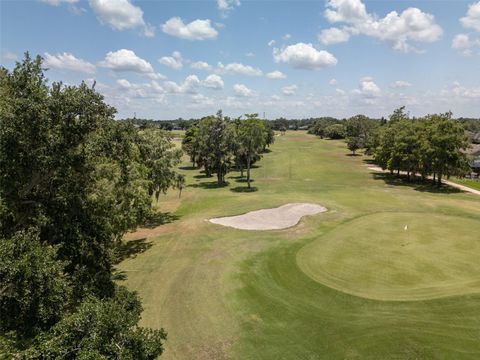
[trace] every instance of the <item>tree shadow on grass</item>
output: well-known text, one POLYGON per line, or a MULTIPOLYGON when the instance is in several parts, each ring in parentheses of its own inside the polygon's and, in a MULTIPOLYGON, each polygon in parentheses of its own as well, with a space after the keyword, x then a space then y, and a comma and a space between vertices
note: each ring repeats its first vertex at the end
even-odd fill
POLYGON ((397 186, 408 187, 420 192, 438 193, 449 194, 462 193, 463 191, 445 184, 440 185, 433 184, 432 180, 423 180, 419 179, 413 180, 408 181, 407 176, 398 176, 387 173, 375 172, 372 177, 376 180, 382 180, 388 185, 393 186, 397 186))
POLYGON ((153 246, 153 243, 149 241, 145 238, 139 239, 126 241, 122 241, 116 246, 115 251, 115 263, 117 264, 128 258, 135 258, 137 255, 146 251, 153 246))
POLYGON ((354 154, 350 153, 348 153, 344 156, 353 157, 358 157, 363 155, 361 154, 357 154, 359 153, 354 154))
MULTIPOLYGON (((235 179, 237 180, 234 180, 238 183, 247 183, 248 181, 246 177, 236 177, 235 179)), ((252 183, 255 181, 252 179, 249 181, 252 183)))
POLYGON ((362 162, 366 165, 368 165, 377 166, 377 165, 373 159, 363 159, 362 162))
POLYGON ((229 182, 225 182, 225 183, 219 185, 217 181, 213 181, 209 182, 202 182, 195 184, 191 184, 187 186, 190 187, 197 188, 210 189, 214 189, 223 188, 229 185, 229 182))
POLYGON ((199 168, 192 166, 180 166, 179 169, 182 170, 196 170, 199 168))
POLYGON ((195 175, 192 177, 196 179, 200 179, 211 178, 212 176, 213 175, 208 176, 203 173, 201 174, 195 175))
POLYGON ((237 186, 239 187, 231 188, 230 191, 240 193, 246 193, 259 191, 257 187, 252 187, 248 188, 247 186, 237 186))
POLYGON ((140 226, 143 227, 152 229, 157 227, 161 225, 164 225, 170 223, 179 219, 179 216, 170 212, 157 212, 149 217, 145 223, 140 226))

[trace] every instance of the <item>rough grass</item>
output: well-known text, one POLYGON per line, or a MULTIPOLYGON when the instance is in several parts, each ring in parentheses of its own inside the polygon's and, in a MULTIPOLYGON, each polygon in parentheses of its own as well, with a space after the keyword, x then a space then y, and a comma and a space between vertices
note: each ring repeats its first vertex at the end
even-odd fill
MULTIPOLYGON (((166 328, 169 334, 164 359, 480 359, 480 295, 475 291, 465 292, 465 285, 451 291, 447 297, 430 296, 428 300, 391 301, 375 300, 379 293, 394 291, 396 297, 409 293, 407 285, 382 287, 368 274, 402 272, 401 263, 384 262, 384 266, 370 261, 366 269, 355 249, 374 249, 380 244, 387 254, 393 254, 397 245, 394 239, 372 241, 369 227, 381 227, 384 234, 393 234, 406 221, 382 222, 376 215, 396 212, 406 214, 416 213, 415 223, 432 223, 427 228, 414 227, 416 242, 427 241, 432 232, 441 232, 442 243, 432 245, 433 252, 419 245, 412 253, 426 263, 443 270, 451 280, 478 277, 478 230, 469 232, 464 228, 480 222, 480 196, 463 193, 446 193, 396 184, 377 177, 363 165, 362 157, 349 157, 344 143, 319 139, 301 132, 289 132, 276 138, 276 143, 252 171, 257 191, 245 193, 230 190, 244 185, 234 171, 227 176, 228 186, 217 188, 202 185, 214 181, 191 169, 186 158, 182 171, 188 176, 181 200, 174 190, 160 200, 160 208, 175 215, 178 219, 154 229, 143 229, 137 234, 129 234, 129 239, 148 238, 149 248, 121 263, 118 269, 126 278, 125 283, 141 295, 145 309, 141 325, 166 328), (207 222, 208 218, 238 214, 263 208, 271 208, 290 202, 315 202, 327 207, 329 212, 302 220, 299 225, 289 229, 259 232, 245 231, 216 226, 207 222), (322 265, 340 258, 348 264, 357 262, 370 287, 356 286, 365 296, 354 296, 353 277, 362 275, 337 265, 338 275, 351 284, 342 291, 314 279, 305 273, 305 260, 300 259, 309 247, 322 255, 322 265), (347 241, 340 234, 356 231, 348 226, 362 218, 367 219, 365 231, 347 241), (456 217, 465 223, 453 225, 444 218, 456 217), (462 247, 470 247, 472 254, 456 255, 462 247), (449 264, 462 266, 461 271, 448 270, 449 264), (327 259, 322 250, 332 250, 332 257, 327 259), (442 251, 454 252, 451 261, 442 251), (455 231, 462 231, 461 242, 455 231), (333 246, 332 240, 344 243, 333 246)), ((437 287, 443 285, 434 270, 418 271, 416 283, 423 286, 433 279, 437 287)), ((405 255, 405 274, 412 271, 405 255)))
POLYGON ((480 179, 474 180, 476 179, 465 179, 455 178, 451 178, 450 180, 461 185, 467 186, 474 189, 479 190, 480 190, 480 179))

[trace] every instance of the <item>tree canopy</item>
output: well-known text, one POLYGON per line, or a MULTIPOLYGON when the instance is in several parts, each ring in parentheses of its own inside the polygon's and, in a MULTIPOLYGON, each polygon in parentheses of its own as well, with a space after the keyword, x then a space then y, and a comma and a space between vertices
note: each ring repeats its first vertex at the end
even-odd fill
POLYGON ((422 119, 412 120, 403 111, 402 107, 393 113, 388 123, 378 131, 378 145, 375 149, 374 156, 377 163, 384 169, 398 172, 405 171, 409 179, 411 175, 420 174, 424 179, 432 175, 439 185, 444 176, 463 175, 468 169, 468 162, 466 156, 461 150, 468 147, 468 141, 461 123, 451 118, 451 113, 429 115, 422 119))
POLYGON ((220 110, 216 115, 203 118, 187 130, 182 141, 182 149, 190 156, 193 166, 203 167, 206 176, 217 175, 217 183, 222 186, 225 182, 225 176, 234 166, 240 170, 243 177, 243 169, 247 168, 247 181, 250 188, 250 166, 260 158, 262 152, 266 152, 266 148, 275 141, 273 128, 265 121, 258 118, 258 114, 246 114, 246 120, 224 118, 220 110))
POLYGON ((0 209, 0 344, 17 357, 40 358, 96 358, 153 359, 163 352, 164 330, 149 330, 138 327, 141 305, 135 294, 114 283, 112 274, 116 248, 125 232, 143 223, 152 213, 152 196, 178 184, 179 178, 174 169, 182 153, 174 149, 169 136, 157 129, 137 130, 131 123, 114 121, 115 109, 105 103, 102 95, 84 83, 78 86, 68 86, 61 83, 47 84, 41 57, 31 58, 28 54, 11 72, 1 67, 0 74, 0 209))

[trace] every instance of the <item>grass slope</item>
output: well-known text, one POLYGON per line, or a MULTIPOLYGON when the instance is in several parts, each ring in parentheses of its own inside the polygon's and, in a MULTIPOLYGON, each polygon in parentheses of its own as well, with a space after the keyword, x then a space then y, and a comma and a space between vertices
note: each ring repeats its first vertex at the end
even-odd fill
MULTIPOLYGON (((374 214, 415 213, 415 221, 431 222, 431 226, 414 228, 416 242, 426 241, 435 227, 442 226, 443 241, 430 253, 422 247, 419 255, 428 264, 441 269, 453 280, 478 276, 478 232, 465 230, 459 243, 454 231, 480 222, 480 197, 459 192, 438 192, 435 188, 410 186, 373 175, 364 165, 361 157, 349 157, 343 142, 320 140, 303 132, 288 132, 285 136, 277 137, 271 153, 266 154, 252 173, 257 191, 244 193, 245 185, 236 173, 229 173, 227 186, 217 189, 213 178, 205 178, 196 170, 190 170, 186 162, 183 168, 189 185, 183 192, 181 200, 174 191, 161 200, 161 209, 175 214, 178 219, 158 228, 144 229, 128 236, 139 252, 119 265, 119 272, 126 276, 126 285, 140 293, 145 309, 141 325, 166 328, 169 334, 165 359, 475 359, 480 358, 480 294, 474 291, 468 293, 460 286, 445 297, 405 301, 383 301, 370 299, 388 291, 398 296, 408 293, 408 285, 379 287, 373 278, 365 275, 365 284, 370 284, 371 294, 362 286, 357 286, 366 296, 353 296, 355 269, 331 268, 349 284, 340 291, 313 279, 305 267, 306 260, 301 257, 310 248, 320 255, 320 265, 315 271, 343 256, 345 263, 364 266, 356 249, 373 249, 381 245, 387 253, 394 254, 395 238, 385 243, 370 239, 370 226, 381 227, 385 235, 395 233, 400 224, 403 228, 404 218, 396 224, 382 221, 374 214), (275 207, 290 202, 312 202, 327 206, 329 212, 306 218, 291 229, 257 232, 237 230, 208 223, 207 218, 239 214, 258 209, 275 207), (364 232, 349 240, 342 237, 341 232, 356 233, 348 226, 362 218, 367 219, 364 232), (463 266, 460 273, 448 273, 449 259, 442 251, 449 251, 463 266), (452 228, 443 216, 460 218, 463 224, 452 228), (462 247, 470 247, 472 253, 462 257, 455 252, 462 247), (324 252, 333 254, 330 259, 324 252)), ((362 273, 402 272, 400 261, 395 264, 369 264, 362 273)), ((435 271, 419 272, 415 284, 423 286, 436 277, 435 271)), ((405 256, 405 273, 411 270, 405 256)))

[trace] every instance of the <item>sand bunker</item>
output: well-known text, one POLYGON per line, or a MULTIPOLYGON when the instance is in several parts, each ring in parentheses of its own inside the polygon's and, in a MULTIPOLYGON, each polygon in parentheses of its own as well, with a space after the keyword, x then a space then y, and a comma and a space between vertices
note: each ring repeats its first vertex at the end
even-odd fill
POLYGON ((208 220, 213 223, 244 230, 265 230, 284 229, 296 225, 303 216, 313 215, 327 211, 325 207, 316 204, 304 203, 289 203, 276 208, 252 211, 242 215, 228 217, 214 218, 208 220))

